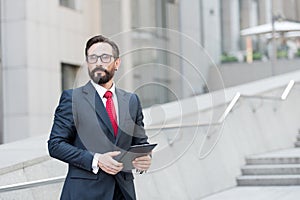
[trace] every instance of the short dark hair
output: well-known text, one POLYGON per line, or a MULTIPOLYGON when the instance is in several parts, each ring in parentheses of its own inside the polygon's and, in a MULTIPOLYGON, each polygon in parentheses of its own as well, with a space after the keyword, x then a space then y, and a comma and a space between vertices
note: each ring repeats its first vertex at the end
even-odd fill
POLYGON ((112 51, 114 58, 119 58, 119 49, 116 43, 109 39, 101 35, 96 35, 98 36, 95 36, 89 39, 86 44, 85 51, 85 56, 89 55, 88 54, 88 50, 92 45, 96 43, 100 43, 102 42, 110 44, 112 46, 113 52, 112 51))

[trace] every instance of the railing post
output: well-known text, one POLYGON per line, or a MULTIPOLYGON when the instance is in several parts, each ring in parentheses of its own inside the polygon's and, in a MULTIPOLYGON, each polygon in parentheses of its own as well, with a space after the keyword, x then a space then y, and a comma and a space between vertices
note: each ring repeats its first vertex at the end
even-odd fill
POLYGON ((281 94, 281 99, 284 100, 286 99, 290 92, 295 83, 295 81, 293 80, 291 80, 285 89, 282 95, 281 94))
POLYGON ((218 121, 218 123, 223 123, 223 122, 226 118, 227 116, 233 108, 235 104, 236 104, 239 99, 241 95, 239 92, 238 92, 231 101, 229 105, 227 107, 223 114, 218 121))

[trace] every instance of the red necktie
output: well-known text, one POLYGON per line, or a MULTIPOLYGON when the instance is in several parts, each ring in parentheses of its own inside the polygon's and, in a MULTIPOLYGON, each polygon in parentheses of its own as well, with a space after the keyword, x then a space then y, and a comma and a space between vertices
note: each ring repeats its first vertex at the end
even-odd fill
POLYGON ((106 94, 105 92, 104 97, 107 99, 106 104, 106 109, 109 117, 112 124, 112 126, 114 131, 114 135, 116 138, 118 130, 117 119, 116 112, 113 101, 112 96, 112 92, 110 91, 106 91, 106 94))

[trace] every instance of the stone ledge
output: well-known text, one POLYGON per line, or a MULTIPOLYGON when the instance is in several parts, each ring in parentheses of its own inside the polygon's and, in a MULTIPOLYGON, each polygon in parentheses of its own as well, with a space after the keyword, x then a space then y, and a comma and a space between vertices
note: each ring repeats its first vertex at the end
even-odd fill
POLYGON ((0 175, 14 171, 20 169, 40 163, 51 159, 52 158, 48 155, 47 144, 48 135, 43 135, 41 136, 33 137, 26 139, 0 145, 0 175))

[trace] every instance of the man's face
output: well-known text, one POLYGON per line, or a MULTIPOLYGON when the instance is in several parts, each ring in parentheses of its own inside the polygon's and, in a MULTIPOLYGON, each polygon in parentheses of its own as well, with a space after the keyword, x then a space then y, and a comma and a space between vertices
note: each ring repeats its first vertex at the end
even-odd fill
POLYGON ((95 83, 100 84, 104 84, 111 80, 113 77, 115 72, 118 68, 120 64, 120 61, 118 57, 115 61, 115 58, 113 56, 112 49, 111 45, 107 43, 94 43, 88 50, 87 60, 89 75, 90 77, 95 83))

